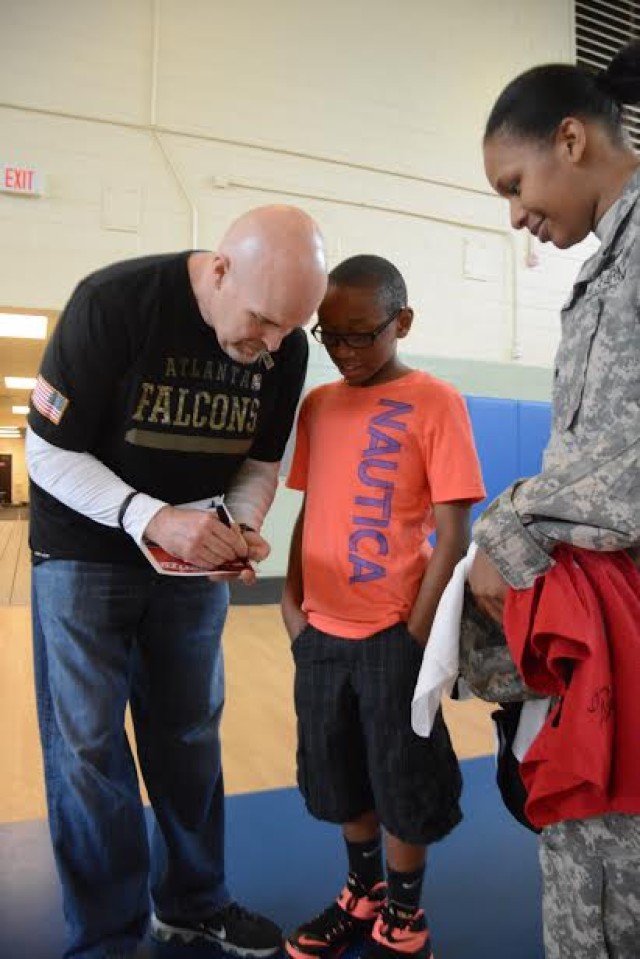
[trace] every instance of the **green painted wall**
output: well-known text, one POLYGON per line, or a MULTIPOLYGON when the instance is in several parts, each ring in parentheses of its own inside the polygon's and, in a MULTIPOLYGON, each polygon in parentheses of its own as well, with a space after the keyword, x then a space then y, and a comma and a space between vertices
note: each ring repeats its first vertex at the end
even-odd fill
POLYGON ((463 393, 491 397, 535 401, 550 401, 553 372, 550 368, 525 366, 517 363, 499 363, 432 357, 415 357, 405 356, 405 361, 410 365, 426 370, 434 375, 451 383, 463 393))

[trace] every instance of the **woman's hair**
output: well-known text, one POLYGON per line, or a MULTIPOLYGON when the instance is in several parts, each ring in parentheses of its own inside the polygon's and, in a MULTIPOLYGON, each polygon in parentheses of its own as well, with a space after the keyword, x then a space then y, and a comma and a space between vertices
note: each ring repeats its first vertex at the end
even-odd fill
POLYGON ((537 140, 550 139, 562 120, 569 116, 596 121, 604 125, 613 141, 621 143, 625 140, 622 122, 623 104, 640 104, 640 41, 634 41, 623 48, 615 55, 606 70, 599 72, 590 71, 582 67, 566 64, 551 64, 535 67, 523 73, 510 82, 497 99, 486 124, 484 137, 485 141, 497 134, 537 140))

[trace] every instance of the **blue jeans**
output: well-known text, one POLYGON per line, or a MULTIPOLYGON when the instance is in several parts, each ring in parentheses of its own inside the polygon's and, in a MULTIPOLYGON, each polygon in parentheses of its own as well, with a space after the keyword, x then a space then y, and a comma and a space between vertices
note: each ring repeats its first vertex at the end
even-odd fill
POLYGON ((61 883, 70 942, 65 959, 100 959, 109 952, 132 947, 145 933, 149 914, 149 886, 157 913, 165 917, 201 918, 228 901, 224 870, 224 798, 219 733, 224 697, 224 672, 220 640, 228 605, 228 587, 203 578, 189 579, 159 576, 152 569, 53 559, 33 567, 32 604, 36 689, 52 842, 61 883), (131 704, 140 764, 156 818, 150 849, 132 754, 123 728, 126 701, 131 704))

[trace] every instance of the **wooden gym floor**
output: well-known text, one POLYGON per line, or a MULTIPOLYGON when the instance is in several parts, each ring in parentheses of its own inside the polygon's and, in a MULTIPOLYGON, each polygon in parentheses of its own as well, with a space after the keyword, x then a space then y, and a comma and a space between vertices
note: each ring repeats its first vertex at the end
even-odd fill
MULTIPOLYGON (((227 683, 227 692, 223 733, 223 747, 226 787, 228 795, 295 786, 295 726, 292 698, 293 665, 277 605, 232 607, 224 637, 227 683)), ((33 688, 29 599, 30 575, 26 520, 18 513, 0 522, 0 767, 2 774, 0 789, 0 823, 45 818, 46 812, 33 688)), ((485 755, 493 752, 493 733, 489 717, 491 707, 478 701, 445 704, 445 714, 459 758, 464 759, 485 755)))

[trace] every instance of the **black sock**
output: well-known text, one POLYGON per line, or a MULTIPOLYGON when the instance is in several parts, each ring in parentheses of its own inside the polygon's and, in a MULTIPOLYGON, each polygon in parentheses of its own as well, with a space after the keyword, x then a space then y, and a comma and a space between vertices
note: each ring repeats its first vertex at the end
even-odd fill
POLYGON ((388 900, 402 909, 414 912, 419 908, 425 869, 425 865, 416 871, 408 872, 398 872, 390 868, 387 863, 388 900))
POLYGON ((383 878, 382 841, 380 835, 374 839, 363 842, 351 842, 345 839, 347 849, 349 865, 349 872, 355 875, 368 891, 383 878))

